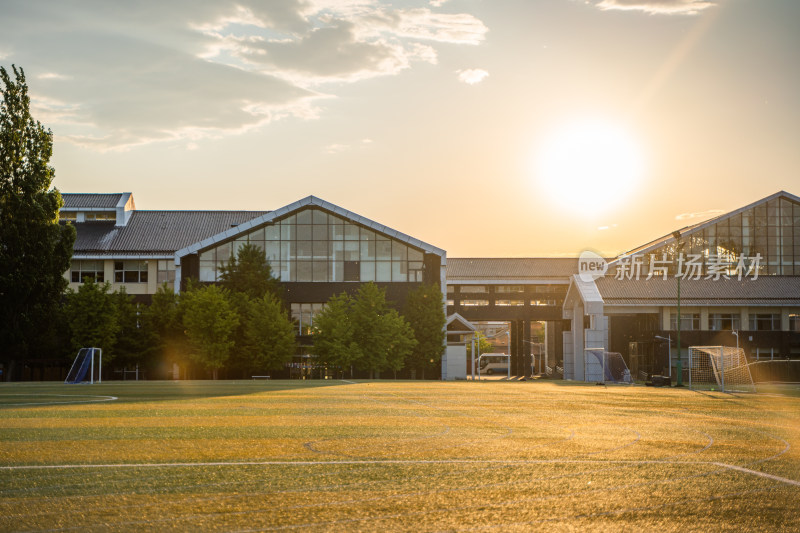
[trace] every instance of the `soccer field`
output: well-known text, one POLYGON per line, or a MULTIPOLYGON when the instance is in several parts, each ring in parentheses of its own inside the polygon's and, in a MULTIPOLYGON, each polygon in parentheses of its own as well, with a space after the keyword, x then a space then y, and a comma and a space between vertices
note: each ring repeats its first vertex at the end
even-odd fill
POLYGON ((800 531, 800 397, 797 390, 740 395, 672 389, 551 382, 430 382, 255 381, 249 382, 109 382, 98 385, 0 384, 0 531, 266 531, 278 529, 334 530, 661 531, 800 531))

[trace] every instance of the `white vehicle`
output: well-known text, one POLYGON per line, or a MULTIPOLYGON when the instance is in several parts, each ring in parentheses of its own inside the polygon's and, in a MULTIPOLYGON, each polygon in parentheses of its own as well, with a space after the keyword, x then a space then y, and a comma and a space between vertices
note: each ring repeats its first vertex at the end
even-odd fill
POLYGON ((508 372, 509 356, 501 353, 496 354, 492 353, 487 354, 482 354, 480 357, 480 374, 487 375, 501 374, 506 375, 508 372))

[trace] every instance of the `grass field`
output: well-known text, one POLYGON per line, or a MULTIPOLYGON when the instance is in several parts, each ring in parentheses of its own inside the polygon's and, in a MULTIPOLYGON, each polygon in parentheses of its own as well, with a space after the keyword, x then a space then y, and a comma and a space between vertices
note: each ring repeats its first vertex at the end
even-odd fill
POLYGON ((765 394, 734 395, 715 392, 542 382, 250 382, 110 382, 99 385, 0 384, 0 531, 256 531, 282 529, 361 531, 387 530, 608 531, 800 531, 800 396, 797 389, 772 390, 765 394))

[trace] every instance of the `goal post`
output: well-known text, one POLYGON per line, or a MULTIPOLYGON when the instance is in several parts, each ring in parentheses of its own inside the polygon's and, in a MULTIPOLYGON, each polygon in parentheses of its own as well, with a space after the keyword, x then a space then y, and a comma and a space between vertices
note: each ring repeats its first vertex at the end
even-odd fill
POLYGON ((585 348, 584 367, 584 381, 627 383, 632 383, 631 375, 622 355, 617 352, 609 352, 602 348, 585 348))
POLYGON ((64 383, 69 384, 76 384, 86 382, 88 373, 88 381, 91 385, 95 383, 95 365, 97 369, 98 383, 102 382, 102 349, 92 347, 90 348, 81 348, 78 353, 69 371, 64 383))
POLYGON ((743 348, 724 346, 690 346, 689 351, 689 389, 702 390, 717 389, 723 392, 755 392, 755 386, 743 348))

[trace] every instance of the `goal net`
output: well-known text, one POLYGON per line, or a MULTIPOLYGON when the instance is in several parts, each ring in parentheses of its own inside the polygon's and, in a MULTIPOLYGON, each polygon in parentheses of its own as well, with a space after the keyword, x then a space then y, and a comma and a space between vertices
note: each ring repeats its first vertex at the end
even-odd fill
POLYGON ((617 352, 608 352, 603 349, 594 349, 590 348, 585 350, 586 354, 585 361, 585 380, 588 381, 629 383, 632 381, 630 372, 621 354, 617 352))
POLYGON ((721 391, 742 392, 755 392, 755 386, 743 348, 723 346, 694 346, 689 348, 689 386, 693 389, 713 389, 717 388, 721 391))
POLYGON ((81 383, 87 380, 87 374, 89 383, 94 383, 95 365, 97 365, 98 381, 101 381, 100 374, 101 370, 100 367, 102 360, 101 350, 98 348, 81 348, 78 353, 66 378, 64 383, 71 384, 76 384, 81 383), (95 355, 99 356, 99 360, 95 363, 95 355))

